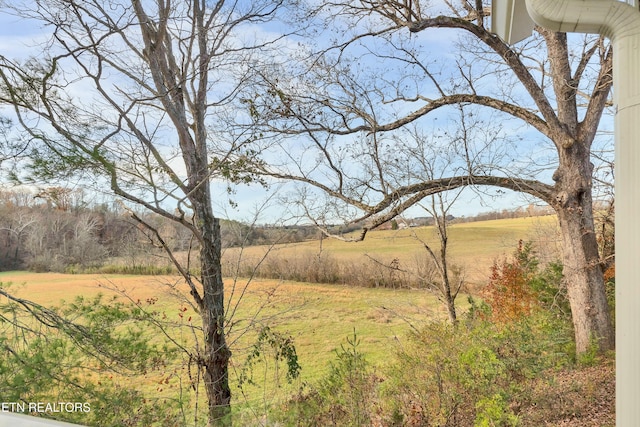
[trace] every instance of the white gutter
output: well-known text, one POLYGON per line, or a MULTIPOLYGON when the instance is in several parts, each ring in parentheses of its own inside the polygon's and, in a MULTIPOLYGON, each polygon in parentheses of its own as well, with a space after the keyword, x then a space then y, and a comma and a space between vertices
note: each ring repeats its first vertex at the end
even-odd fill
POLYGON ((640 24, 638 11, 628 4, 617 0, 526 0, 527 11, 535 23, 543 27, 554 31, 565 32, 593 33, 603 35, 612 39, 636 32, 640 29, 640 24))
POLYGON ((615 165, 616 227, 615 245, 616 251, 616 427, 640 427, 640 202, 640 12, 637 7, 616 0, 526 0, 528 13, 537 24, 555 31, 603 34, 611 39, 614 53, 613 75, 614 87, 614 101, 617 107, 615 122, 615 145, 616 161, 615 165))

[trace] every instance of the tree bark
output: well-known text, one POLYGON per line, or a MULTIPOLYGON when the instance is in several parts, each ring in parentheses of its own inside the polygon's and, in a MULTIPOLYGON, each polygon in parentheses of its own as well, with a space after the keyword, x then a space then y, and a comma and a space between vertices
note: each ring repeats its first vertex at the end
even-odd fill
POLYGON ((457 315, 455 305, 455 300, 457 296, 459 288, 452 292, 451 281, 449 271, 449 260, 447 252, 448 247, 447 214, 446 210, 443 209, 441 218, 434 214, 440 242, 440 257, 443 294, 448 313, 449 320, 452 325, 456 325, 457 321, 457 315))
POLYGON ((589 155, 582 152, 585 148, 578 143, 571 147, 561 151, 559 168, 554 175, 557 191, 554 200, 550 201, 558 216, 563 248, 563 272, 571 308, 575 337, 577 355, 586 352, 593 343, 602 352, 615 348, 614 333, 609 311, 594 224, 592 204, 591 179, 593 167, 589 160, 589 155))
POLYGON ((204 349, 201 362, 203 370, 204 387, 207 395, 208 411, 208 426, 227 426, 232 424, 230 407, 231 397, 228 374, 228 364, 231 354, 225 338, 224 285, 222 278, 220 265, 221 257, 221 238, 219 220, 214 216, 209 203, 202 204, 196 209, 198 222, 201 226, 203 239, 203 244, 200 251, 203 293, 201 311, 204 340, 204 349))
POLYGON ((447 282, 445 285, 446 303, 448 314, 449 322, 454 326, 457 322, 457 315, 455 305, 455 301, 452 297, 449 283, 447 282))

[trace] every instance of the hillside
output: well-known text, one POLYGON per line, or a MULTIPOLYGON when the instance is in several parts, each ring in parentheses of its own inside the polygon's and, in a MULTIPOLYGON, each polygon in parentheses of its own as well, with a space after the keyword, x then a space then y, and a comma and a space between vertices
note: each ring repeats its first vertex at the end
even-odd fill
MULTIPOLYGON (((381 264, 388 265, 396 259, 401 268, 412 269, 423 263, 426 253, 422 241, 430 245, 435 251, 439 251, 434 226, 423 226, 414 228, 395 230, 376 230, 369 232, 364 240, 359 242, 348 242, 335 239, 327 239, 277 245, 273 246, 257 246, 240 249, 232 247, 225 252, 226 259, 236 260, 242 251, 242 258, 247 265, 256 264, 264 257, 263 264, 268 264, 278 259, 286 261, 289 269, 294 268, 294 264, 314 258, 327 257, 335 263, 350 263, 350 269, 355 264, 371 269, 372 259, 381 264)), ((449 236, 449 246, 450 262, 463 268, 466 280, 471 285, 482 283, 487 276, 491 265, 495 259, 511 254, 521 239, 533 243, 543 263, 558 259, 559 241, 555 216, 536 217, 491 220, 450 225, 449 236)))
MULTIPOLYGON (((225 282, 230 311, 235 314, 229 340, 234 350, 232 365, 234 390, 237 390, 237 376, 259 328, 266 325, 292 338, 302 367, 301 377, 290 386, 277 377, 278 367, 273 368, 267 360, 258 368, 258 383, 236 393, 234 402, 239 420, 253 419, 254 414, 266 408, 276 417, 281 409, 286 416, 293 404, 313 404, 313 390, 321 389, 338 361, 337 357, 347 338, 357 333, 359 351, 371 366, 374 385, 367 402, 373 402, 376 411, 388 410, 386 400, 376 407, 375 396, 398 382, 392 368, 404 350, 415 344, 416 334, 435 319, 445 319, 444 309, 435 296, 420 289, 368 289, 354 286, 297 283, 289 280, 244 280, 230 278, 225 282), (267 378, 268 369, 275 369, 276 377, 267 378), (235 303, 243 299, 236 312, 235 303)), ((497 409, 517 417, 523 426, 613 426, 615 374, 611 359, 590 361, 593 365, 573 365, 557 348, 525 368, 555 360, 563 361, 528 378, 505 376, 511 371, 489 370, 483 372, 508 383, 509 400, 497 409)), ((48 306, 56 305, 61 298, 70 301, 82 294, 86 299, 100 292, 109 293, 106 288, 126 289, 133 300, 149 301, 159 297, 156 307, 169 321, 190 319, 197 314, 167 293, 170 283, 184 290, 175 277, 0 272, 0 282, 18 284, 13 290, 18 295, 48 306)), ((349 262, 365 266, 372 257, 380 260, 399 259, 400 265, 408 265, 424 253, 420 240, 435 242, 433 227, 374 231, 363 242, 354 243, 326 239, 272 246, 245 247, 243 257, 255 259, 266 254, 264 265, 276 260, 293 269, 297 259, 325 259, 325 268, 329 263, 343 264, 349 262)), ((452 256, 455 262, 465 266, 467 277, 476 276, 478 285, 484 281, 492 260, 512 253, 519 239, 533 242, 544 261, 554 258, 556 251, 555 217, 505 219, 452 225, 450 230, 452 256)), ((190 374, 184 366, 170 366, 174 373, 158 387, 158 378, 142 375, 139 379, 114 377, 114 385, 138 387, 153 398, 172 399, 190 374)), ((491 352, 490 328, 480 334, 483 340, 470 343, 491 352)), ((417 358, 435 349, 440 341, 434 338, 425 341, 426 347, 420 347, 417 358)), ((512 349, 529 353, 533 351, 526 339, 512 349)), ((496 347, 501 350, 503 343, 516 342, 531 333, 515 335, 496 347)), ((464 296, 458 299, 461 314, 468 310, 464 296)), ((455 352, 445 351, 445 356, 467 350, 467 346, 454 346, 455 352)), ((469 396, 470 402, 483 398, 482 390, 469 396)), ((228 249, 225 256, 228 261, 239 249, 228 249)), ((533 342, 540 346, 539 336, 530 335, 533 342)), ((519 358, 500 363, 524 363, 519 358)), ((473 358, 484 369, 483 358, 473 358)), ((466 379, 457 385, 467 389, 466 379)), ((506 357, 500 350, 495 356, 506 357)))

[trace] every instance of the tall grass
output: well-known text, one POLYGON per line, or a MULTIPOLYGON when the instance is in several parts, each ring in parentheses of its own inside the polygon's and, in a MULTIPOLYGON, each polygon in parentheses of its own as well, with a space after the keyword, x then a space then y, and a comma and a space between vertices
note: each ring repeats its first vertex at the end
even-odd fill
POLYGON ((111 263, 100 266, 85 267, 77 265, 71 265, 64 268, 63 272, 67 274, 115 274, 138 275, 154 276, 163 275, 170 275, 178 273, 173 265, 134 264, 133 265, 123 264, 113 264, 111 263))
POLYGON ((239 259, 237 254, 230 254, 225 259, 223 265, 223 275, 229 277, 237 276, 316 283, 337 284, 370 288, 386 288, 401 289, 426 288, 429 284, 418 274, 419 266, 417 262, 403 261, 395 257, 387 256, 369 257, 363 256, 359 259, 350 258, 342 259, 335 255, 325 252, 313 252, 308 249, 291 254, 270 254, 260 262, 255 257, 246 255, 239 259))
MULTIPOLYGON (((259 246, 227 249, 223 257, 225 277, 260 277, 274 279, 349 285, 374 288, 378 287, 397 288, 428 288, 433 277, 433 268, 422 242, 426 242, 436 250, 439 246, 433 226, 399 230, 377 230, 370 232, 365 240, 357 243, 330 239, 318 240, 272 246, 259 246)), ((494 260, 510 252, 519 240, 531 241, 537 247, 545 249, 541 262, 545 264, 558 258, 557 246, 556 219, 552 216, 547 217, 525 218, 456 224, 450 225, 449 260, 471 288, 483 286, 494 260)))

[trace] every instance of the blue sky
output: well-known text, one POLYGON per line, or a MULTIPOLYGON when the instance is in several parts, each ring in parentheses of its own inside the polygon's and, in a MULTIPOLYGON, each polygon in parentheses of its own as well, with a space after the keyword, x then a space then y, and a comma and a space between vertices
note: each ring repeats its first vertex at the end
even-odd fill
MULTIPOLYGON (((280 216, 287 207, 280 204, 274 194, 276 190, 285 193, 293 189, 291 185, 274 185, 268 191, 257 185, 238 186, 231 198, 238 204, 238 208, 230 207, 226 202, 230 197, 226 190, 226 184, 215 185, 216 198, 221 201, 216 209, 220 215, 246 220, 251 220, 257 207, 264 205, 265 200, 269 199, 268 208, 264 208, 264 212, 258 222, 271 222, 280 216)), ((32 43, 45 40, 41 37, 42 32, 38 25, 32 22, 27 23, 15 17, 0 13, 0 53, 8 58, 23 57, 27 54, 32 43)), ((462 196, 452 208, 451 213, 456 216, 467 216, 482 212, 493 210, 511 209, 537 202, 527 197, 515 193, 485 189, 488 195, 482 197, 469 189, 464 191, 462 196)), ((458 33, 448 30, 433 30, 420 34, 420 42, 428 47, 435 57, 446 58, 453 48, 452 44, 458 33)), ((527 145, 535 150, 536 144, 540 143, 542 136, 531 131, 520 136, 529 141, 527 145)), ((424 212, 419 207, 407 211, 407 216, 424 216, 424 212)), ((432 118, 422 122, 422 126, 435 125, 436 114, 432 118)), ((269 26, 267 31, 278 31, 275 27, 269 26)), ((522 130, 514 129, 515 133, 522 130)))

